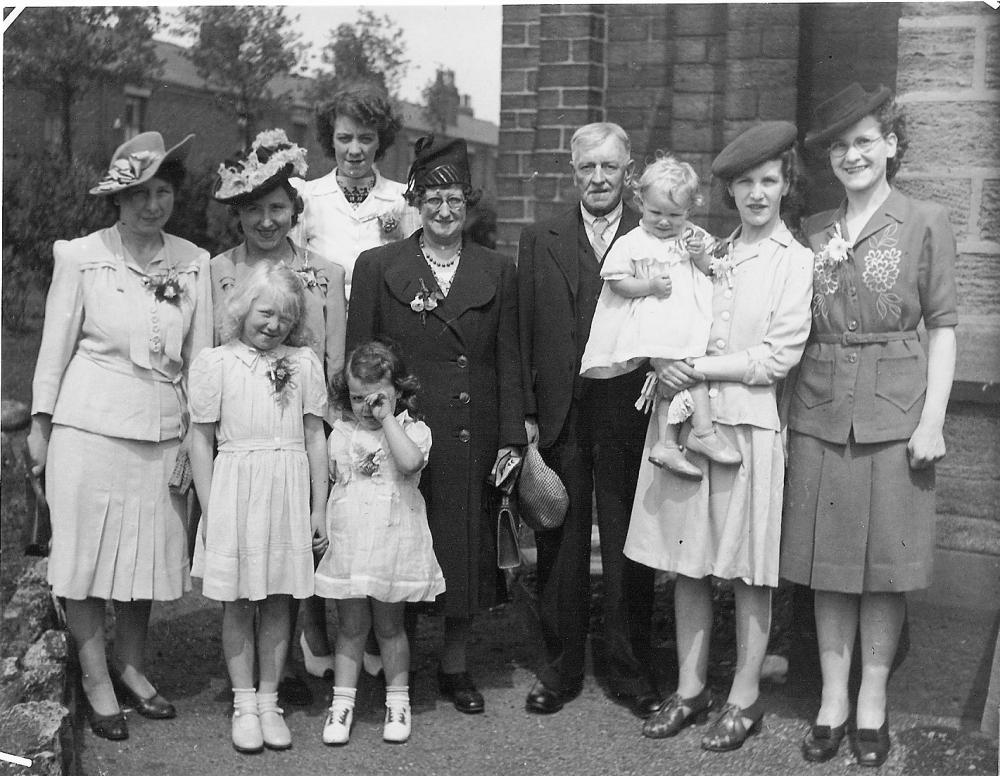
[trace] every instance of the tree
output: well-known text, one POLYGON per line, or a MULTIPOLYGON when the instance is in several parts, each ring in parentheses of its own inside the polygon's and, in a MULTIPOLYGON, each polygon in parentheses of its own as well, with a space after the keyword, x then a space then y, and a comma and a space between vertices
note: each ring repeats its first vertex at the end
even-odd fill
POLYGON ((405 44, 402 30, 386 15, 379 16, 366 8, 358 11, 358 18, 353 25, 345 23, 330 31, 329 38, 320 55, 324 66, 313 71, 315 80, 311 97, 317 102, 324 102, 344 84, 359 82, 375 82, 394 97, 398 91, 401 79, 409 62, 405 57, 405 44))
POLYGON ((200 77, 217 89, 217 99, 230 107, 241 127, 245 147, 249 147, 255 134, 256 123, 265 111, 284 108, 290 99, 289 93, 272 93, 272 83, 276 78, 289 75, 297 68, 302 57, 303 47, 299 42, 301 36, 291 31, 291 25, 298 19, 286 17, 284 8, 277 6, 240 5, 236 6, 191 6, 180 9, 178 32, 194 39, 185 55, 194 65, 200 77))
POLYGON ((159 12, 155 7, 68 6, 58 7, 26 8, 14 21, 4 36, 4 64, 5 80, 44 95, 58 106, 62 130, 62 151, 66 161, 72 161, 73 106, 86 92, 103 79, 139 84, 158 75, 162 63, 155 54, 153 35, 159 25, 159 12))
POLYGON ((438 68, 435 79, 429 82, 422 92, 425 104, 423 109, 424 115, 434 131, 446 135, 448 127, 456 124, 461 98, 455 84, 455 78, 454 71, 438 68))

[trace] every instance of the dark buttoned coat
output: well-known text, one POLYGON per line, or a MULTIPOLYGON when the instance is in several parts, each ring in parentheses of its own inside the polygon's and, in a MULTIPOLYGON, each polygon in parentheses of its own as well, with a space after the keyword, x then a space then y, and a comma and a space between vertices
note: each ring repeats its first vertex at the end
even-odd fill
POLYGON ((466 240, 449 295, 432 310, 417 313, 410 306, 424 288, 435 289, 435 279, 419 247, 419 231, 405 240, 363 252, 355 265, 348 317, 347 350, 374 338, 389 338, 399 346, 410 371, 420 379, 419 406, 433 435, 428 465, 422 473, 420 487, 426 502, 435 551, 445 577, 444 609, 447 616, 464 617, 497 602, 502 586, 496 565, 495 524, 491 524, 486 483, 500 446, 525 444, 517 322, 517 286, 513 260, 466 240))

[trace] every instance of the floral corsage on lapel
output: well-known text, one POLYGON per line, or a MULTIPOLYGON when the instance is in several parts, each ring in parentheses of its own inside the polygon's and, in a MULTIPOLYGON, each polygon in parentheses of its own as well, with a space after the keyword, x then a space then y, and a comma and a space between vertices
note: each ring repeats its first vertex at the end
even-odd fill
POLYGON ((840 265, 850 257, 852 250, 850 242, 843 237, 840 224, 836 222, 828 234, 828 242, 816 255, 816 262, 833 268, 840 265))
POLYGON ((429 290, 422 277, 419 280, 420 289, 414 298, 410 303, 411 310, 420 314, 422 324, 426 325, 426 313, 435 309, 445 297, 437 286, 429 290))
POLYGON ((394 210, 390 210, 383 213, 378 214, 376 218, 383 234, 388 235, 395 233, 399 229, 400 223, 400 217, 398 212, 394 210))
POLYGON ((184 288, 180 281, 179 276, 175 268, 171 267, 165 273, 143 277, 143 285, 151 291, 157 301, 164 301, 179 306, 184 292, 184 288))
POLYGON ((815 254, 814 269, 814 290, 813 305, 819 315, 827 317, 829 313, 826 296, 835 294, 838 290, 840 285, 840 274, 837 269, 852 255, 851 244, 844 237, 839 223, 835 223, 827 234, 827 243, 815 254))
POLYGON ((286 388, 295 388, 295 384, 292 380, 296 370, 295 366, 286 355, 273 360, 268 359, 267 377, 271 384, 275 401, 281 405, 287 399, 286 388))
POLYGON ((318 271, 316 267, 307 264, 294 270, 306 289, 316 288, 319 284, 318 271))
POLYGON ((376 476, 380 472, 381 463, 385 460, 387 456, 381 446, 374 450, 366 451, 358 447, 354 452, 357 469, 364 475, 370 477, 376 476))
POLYGON ((715 279, 725 281, 730 288, 733 284, 733 273, 735 266, 735 260, 734 249, 732 241, 728 239, 719 242, 715 245, 709 265, 710 272, 715 279))

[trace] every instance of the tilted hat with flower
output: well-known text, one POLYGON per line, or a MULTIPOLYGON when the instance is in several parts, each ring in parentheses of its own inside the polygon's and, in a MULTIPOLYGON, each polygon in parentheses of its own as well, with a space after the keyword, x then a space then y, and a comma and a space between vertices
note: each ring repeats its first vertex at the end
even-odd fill
POLYGON ((154 177, 160 166, 170 159, 182 159, 187 153, 186 144, 195 136, 191 133, 179 143, 167 150, 160 132, 151 131, 138 134, 119 146, 115 151, 108 169, 97 185, 88 191, 93 195, 110 195, 141 184, 154 177))
POLYGON ((302 176, 307 172, 306 150, 289 140, 284 130, 274 129, 259 133, 252 143, 250 150, 220 164, 218 171, 218 178, 213 195, 216 200, 228 204, 236 204, 250 200, 276 187, 282 181, 294 175, 302 176))

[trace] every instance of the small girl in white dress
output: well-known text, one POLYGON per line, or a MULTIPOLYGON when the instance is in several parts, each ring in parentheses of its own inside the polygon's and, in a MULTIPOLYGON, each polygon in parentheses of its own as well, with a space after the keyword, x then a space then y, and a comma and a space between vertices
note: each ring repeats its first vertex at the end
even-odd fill
POLYGON ((277 703, 277 690, 288 650, 290 598, 303 599, 313 594, 313 552, 326 550, 325 504, 328 486, 323 422, 328 400, 321 362, 307 343, 311 337, 304 329, 305 294, 302 279, 286 265, 262 262, 238 283, 227 298, 220 332, 223 345, 202 351, 191 365, 189 377, 193 479, 200 502, 205 505, 191 575, 203 578, 202 592, 206 597, 223 602, 222 646, 234 692, 232 743, 239 752, 289 748, 292 740, 277 703), (218 440, 218 454, 213 463, 213 445, 218 440), (259 682, 255 692, 255 663, 259 682))
POLYGON ((334 385, 342 407, 350 405, 354 418, 335 421, 328 443, 331 479, 334 483, 327 508, 327 530, 331 542, 315 573, 316 595, 336 599, 338 617, 333 698, 323 730, 323 742, 329 745, 343 745, 349 741, 357 685, 366 637, 373 624, 386 675, 386 709, 383 739, 396 744, 407 740, 411 729, 409 697, 409 645, 404 626, 405 602, 432 601, 445 590, 445 581, 434 552, 423 498, 418 489, 422 469, 426 466, 431 445, 430 427, 410 414, 417 380, 408 374, 400 356, 385 344, 375 341, 358 346, 348 357, 343 377, 334 385))
MULTIPOLYGON (((711 323, 712 285, 709 275, 713 237, 688 221, 689 208, 702 204, 698 177, 691 165, 660 154, 632 185, 642 213, 640 224, 613 244, 600 269, 605 282, 596 308, 581 367, 583 377, 605 379, 630 372, 648 358, 655 371, 664 362, 705 355, 711 323)), ((685 447, 722 464, 739 464, 741 455, 714 431, 707 383, 702 382, 673 397, 663 384, 657 386, 655 404, 659 440, 650 450, 649 461, 686 478, 701 479, 701 470, 685 458, 679 444, 679 424, 690 416, 692 429, 685 447)), ((637 404, 640 409, 652 393, 645 392, 637 404)), ((654 371, 646 385, 655 385, 654 371)))

